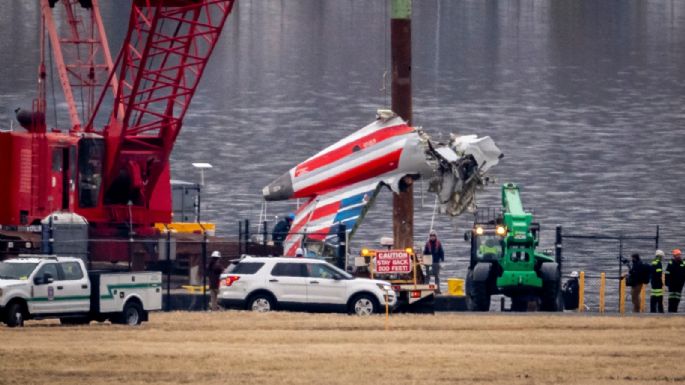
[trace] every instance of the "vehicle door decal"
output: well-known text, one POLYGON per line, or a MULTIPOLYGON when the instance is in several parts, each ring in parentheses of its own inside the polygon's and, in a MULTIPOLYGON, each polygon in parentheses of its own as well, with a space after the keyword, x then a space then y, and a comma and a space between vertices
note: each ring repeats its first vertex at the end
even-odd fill
POLYGON ((137 284, 121 284, 107 285, 108 294, 104 294, 99 297, 102 299, 114 299, 114 291, 121 289, 133 289, 135 288, 148 289, 161 287, 161 283, 141 283, 137 284))

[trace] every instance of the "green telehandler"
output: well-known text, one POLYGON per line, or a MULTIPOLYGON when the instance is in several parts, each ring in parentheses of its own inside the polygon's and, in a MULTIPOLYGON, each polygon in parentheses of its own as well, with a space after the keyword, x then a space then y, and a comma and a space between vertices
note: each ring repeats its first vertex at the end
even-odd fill
POLYGON ((467 307, 473 311, 488 311, 490 307, 490 297, 495 294, 504 294, 512 299, 511 311, 523 311, 537 309, 545 311, 563 311, 563 302, 561 292, 561 261, 550 255, 537 251, 539 240, 540 227, 538 223, 534 223, 532 214, 524 211, 518 186, 512 183, 502 185, 502 208, 488 208, 480 209, 476 212, 474 225, 471 231, 465 234, 465 239, 471 242, 471 256, 466 281, 466 291, 467 307))

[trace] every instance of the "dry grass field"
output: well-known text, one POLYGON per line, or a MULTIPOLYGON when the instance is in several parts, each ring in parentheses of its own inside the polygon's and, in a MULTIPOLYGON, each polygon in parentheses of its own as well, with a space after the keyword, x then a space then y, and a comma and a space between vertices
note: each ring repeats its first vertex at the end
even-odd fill
POLYGON ((64 328, 53 321, 29 322, 23 330, 0 327, 0 384, 384 384, 443 384, 466 383, 495 384, 638 384, 685 383, 685 317, 607 317, 564 315, 443 314, 431 315, 398 315, 391 317, 388 331, 384 330, 384 316, 362 318, 342 315, 285 313, 258 314, 231 311, 214 313, 157 313, 151 315, 151 322, 135 328, 103 324, 64 328))

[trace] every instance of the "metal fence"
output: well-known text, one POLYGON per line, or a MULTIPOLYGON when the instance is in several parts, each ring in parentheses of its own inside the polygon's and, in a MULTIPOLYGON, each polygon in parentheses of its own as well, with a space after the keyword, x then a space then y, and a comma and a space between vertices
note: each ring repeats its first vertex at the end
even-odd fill
POLYGON ((89 269, 124 271, 161 271, 163 276, 164 310, 178 309, 191 310, 207 309, 208 279, 207 268, 211 253, 218 250, 221 254, 221 265, 226 268, 231 260, 239 258, 244 254, 265 255, 280 255, 283 250, 268 243, 255 242, 250 239, 228 239, 200 234, 168 233, 160 235, 125 239, 121 238, 95 239, 44 240, 34 234, 21 234, 22 238, 0 239, 0 260, 26 254, 44 254, 67 255, 83 259, 89 269))
MULTIPOLYGON (((236 235, 231 238, 209 236, 205 234, 169 233, 155 236, 130 238, 47 240, 39 234, 28 234, 23 240, 7 238, 0 239, 0 259, 28 253, 66 254, 83 258, 92 269, 148 270, 161 271, 164 276, 165 310, 177 309, 194 310, 207 309, 207 268, 211 252, 218 251, 222 254, 221 262, 224 267, 229 266, 229 261, 245 255, 282 255, 282 247, 273 244, 271 230, 274 222, 251 223, 247 221, 240 221, 236 235)), ((563 282, 567 280, 572 271, 584 272, 584 311, 597 312, 601 310, 601 274, 604 273, 604 312, 618 312, 620 301, 619 291, 621 278, 628 270, 627 261, 629 255, 636 252, 649 259, 659 244, 659 227, 654 233, 609 234, 597 234, 566 231, 559 226, 557 230, 556 250, 562 261, 563 282)), ((343 267, 350 257, 345 240, 331 238, 327 250, 319 249, 328 261, 343 267)), ((627 310, 630 310, 630 290, 626 289, 624 294, 627 310)), ((310 249, 321 246, 320 240, 304 245, 310 249)))
MULTIPOLYGON (((562 275, 567 280, 571 272, 575 271, 584 273, 584 311, 597 312, 601 310, 601 296, 604 300, 604 312, 619 312, 621 301, 621 282, 624 276, 628 272, 630 255, 636 253, 642 256, 645 263, 654 256, 654 251, 659 248, 660 238, 660 229, 657 225, 654 232, 607 233, 584 233, 576 231, 566 231, 561 227, 557 227, 556 238, 556 250, 562 260, 562 275), (602 287, 602 272, 605 277, 604 295, 600 296, 602 287)), ((623 300, 630 305, 630 292, 624 289, 623 300)))

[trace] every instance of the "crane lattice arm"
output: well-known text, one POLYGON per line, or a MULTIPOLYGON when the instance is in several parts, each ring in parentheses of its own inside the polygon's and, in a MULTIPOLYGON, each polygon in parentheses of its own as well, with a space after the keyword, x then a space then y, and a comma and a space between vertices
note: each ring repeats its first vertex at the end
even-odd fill
MULTIPOLYGON (((136 205, 145 205, 161 175, 168 169, 168 160, 182 125, 182 121, 225 22, 234 4, 234 0, 134 0, 130 16, 128 31, 121 51, 115 63, 118 73, 117 89, 108 125, 101 130, 94 128, 92 117, 86 130, 102 133, 106 141, 106 156, 104 166, 105 203, 125 203, 130 200, 136 205)), ((101 106, 102 96, 96 110, 101 106)))
MULTIPOLYGON (((97 93, 105 87, 104 83, 113 68, 113 64, 97 0, 41 0, 40 5, 44 28, 49 38, 55 65, 63 91, 68 110, 71 126, 70 131, 79 133, 82 129, 83 121, 87 121, 93 112, 97 93), (55 7, 60 7, 64 10, 61 22, 56 22, 53 12, 55 7)), ((109 84, 116 92, 116 77, 109 77, 109 84)), ((45 105, 45 93, 39 90, 41 104, 45 105)), ((41 62, 41 69, 46 66, 41 62)), ((45 86, 43 81, 40 86, 45 86)))

